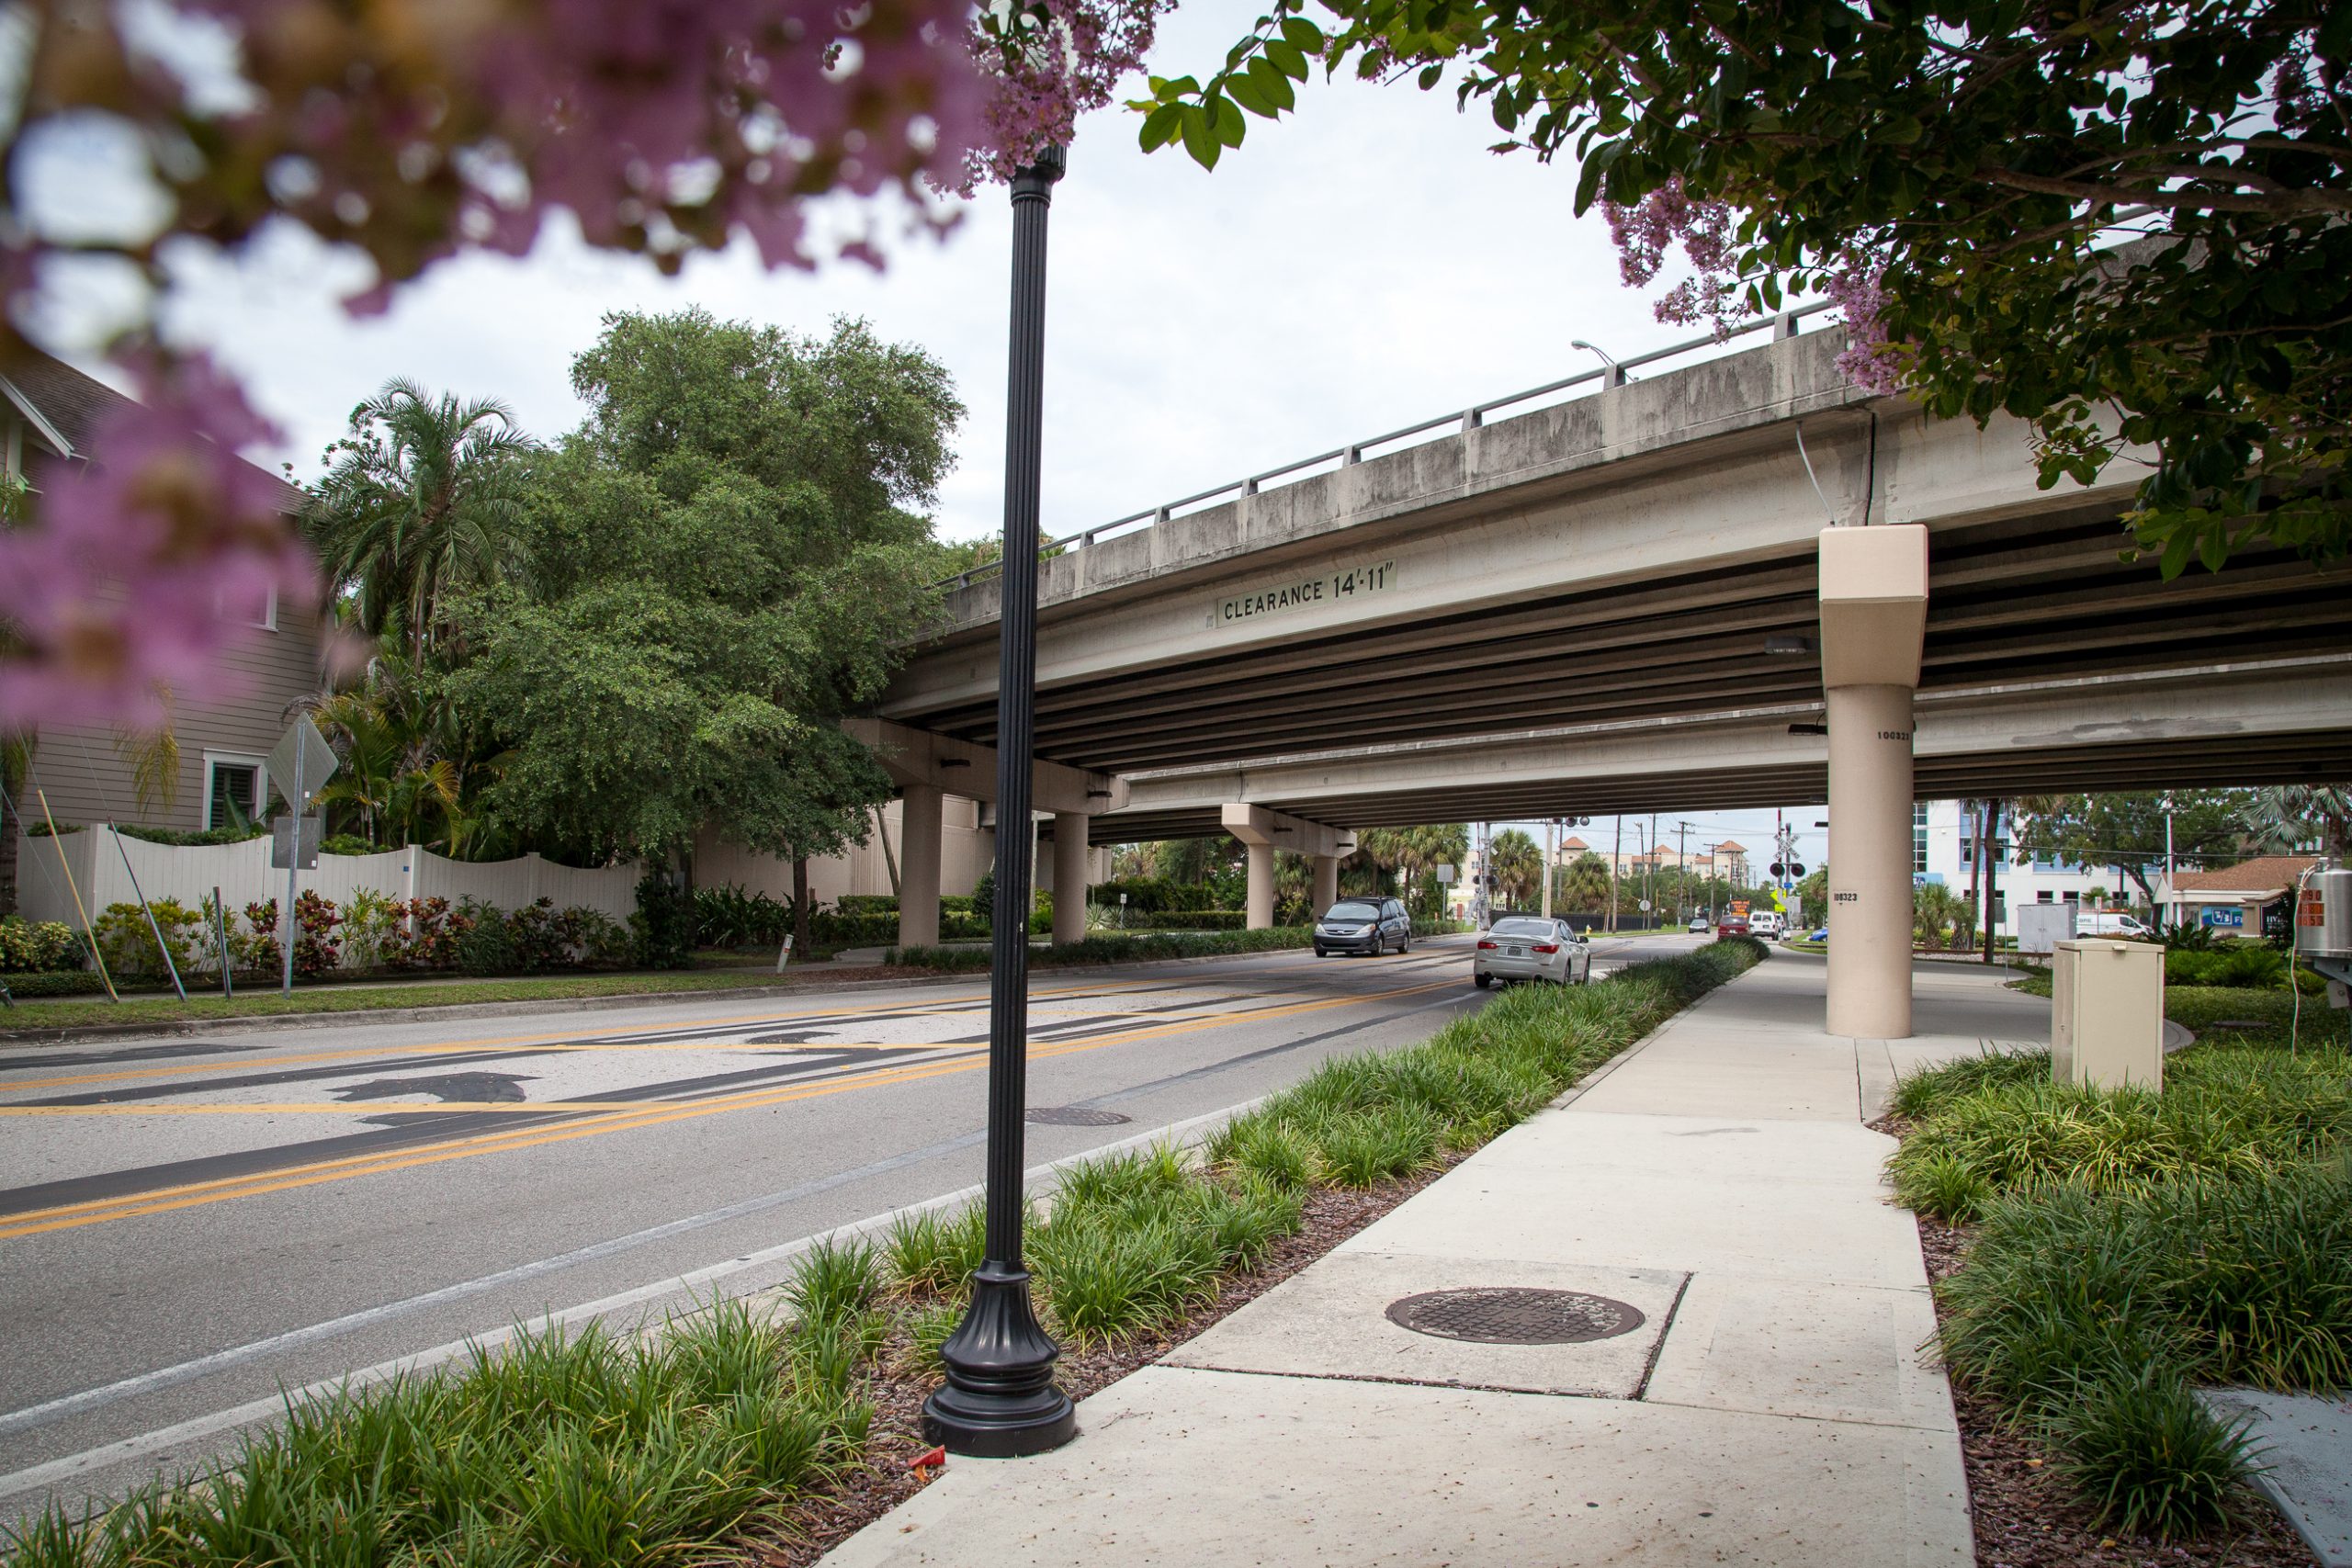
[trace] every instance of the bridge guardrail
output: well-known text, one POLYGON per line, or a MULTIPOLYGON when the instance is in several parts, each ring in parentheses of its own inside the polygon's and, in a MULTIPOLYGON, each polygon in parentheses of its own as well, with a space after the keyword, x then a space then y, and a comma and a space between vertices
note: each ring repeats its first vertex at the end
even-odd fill
MULTIPOLYGON (((1603 390, 1624 384, 1627 371, 1723 344, 1730 340, 1770 329, 1777 340, 1798 335, 1797 321, 1835 307, 1833 301, 1819 301, 1740 324, 1719 335, 1713 333, 1674 344, 1581 373, 1306 457, 1077 532, 1040 542, 1041 559, 1053 552, 1087 547, 1102 539, 1168 523, 1179 510, 1229 496, 1257 495, 1267 481, 1283 479, 1335 459, 1344 467, 1360 462, 1367 450, 1456 423, 1464 433, 1481 426, 1489 413, 1589 382, 1601 382, 1603 390)), ((1002 556, 932 584, 942 589, 965 587, 1001 570, 1002 556)))

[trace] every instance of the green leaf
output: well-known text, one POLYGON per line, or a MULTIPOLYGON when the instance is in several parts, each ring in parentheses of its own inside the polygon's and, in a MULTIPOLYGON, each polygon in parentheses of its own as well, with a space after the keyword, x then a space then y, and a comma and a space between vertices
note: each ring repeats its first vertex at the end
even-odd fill
POLYGON ((1237 147, 1242 144, 1246 131, 1243 117, 1239 109, 1231 103, 1213 94, 1204 97, 1204 107, 1207 115, 1207 124, 1216 141, 1227 147, 1237 147))
POLYGON ((1308 79, 1309 71, 1306 57, 1296 47, 1282 40, 1269 40, 1263 50, 1262 58, 1271 62, 1277 71, 1295 80, 1303 82, 1308 79))
POLYGON ((1320 53, 1326 47, 1325 35, 1317 26, 1302 17, 1292 17, 1284 18, 1282 24, 1283 39, 1293 47, 1308 53, 1320 53))
POLYGON ((1286 111, 1295 108, 1295 99, 1290 78, 1262 56, 1250 62, 1249 72, 1250 81, 1276 109, 1286 111))
POLYGON ((1145 118, 1139 136, 1140 148, 1148 152, 1154 151, 1174 140, 1180 132, 1183 106, 1177 103, 1167 103, 1156 107, 1145 118))
POLYGON ((1245 74, 1228 76, 1222 85, 1222 91, 1244 109, 1268 118, 1275 118, 1276 111, 1273 106, 1260 91, 1253 80, 1245 74))
POLYGON ((1188 153, 1204 168, 1214 169, 1223 149, 1209 129, 1207 118, 1200 106, 1188 103, 1180 106, 1180 128, 1182 142, 1188 153))

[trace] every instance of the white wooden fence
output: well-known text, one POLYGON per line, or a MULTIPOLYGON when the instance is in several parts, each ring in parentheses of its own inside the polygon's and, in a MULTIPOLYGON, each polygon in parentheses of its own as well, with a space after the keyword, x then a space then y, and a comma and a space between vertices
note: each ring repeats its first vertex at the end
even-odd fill
MULTIPOLYGON (((229 911, 241 911, 245 904, 286 897, 286 871, 270 869, 271 839, 264 837, 227 845, 187 847, 155 844, 96 825, 55 838, 27 836, 18 842, 19 911, 28 919, 80 924, 66 873, 93 920, 110 904, 136 902, 131 874, 150 902, 172 897, 191 910, 208 907, 216 886, 229 911)), ((559 909, 582 906, 624 922, 634 910, 641 870, 633 864, 586 870, 558 865, 534 853, 498 863, 452 861, 421 848, 354 856, 321 853, 315 869, 301 871, 298 886, 343 906, 361 888, 399 899, 444 897, 453 905, 468 897, 510 912, 548 896, 559 909)))

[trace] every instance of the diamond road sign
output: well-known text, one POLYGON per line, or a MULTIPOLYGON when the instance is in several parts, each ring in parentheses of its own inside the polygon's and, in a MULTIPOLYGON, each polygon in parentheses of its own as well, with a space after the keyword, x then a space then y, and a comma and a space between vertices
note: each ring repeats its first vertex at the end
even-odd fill
POLYGON ((270 782, 299 813, 339 768, 338 759, 310 716, 305 714, 288 728, 265 761, 270 782), (298 769, 302 799, 296 802, 298 769))

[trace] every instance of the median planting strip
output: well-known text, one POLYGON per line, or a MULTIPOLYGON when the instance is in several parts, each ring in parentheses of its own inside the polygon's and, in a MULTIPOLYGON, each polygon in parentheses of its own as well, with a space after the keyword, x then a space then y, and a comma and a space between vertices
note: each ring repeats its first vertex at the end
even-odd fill
POLYGON ((2163 1093, 2053 1086, 2048 1052, 1968 1058, 1904 1078, 1884 1128, 1905 1138, 1889 1168, 1901 1200, 1917 1213, 1936 1288, 1939 1350, 1952 1378, 1969 1466, 1980 1560, 2026 1567, 2098 1562, 2311 1564, 2312 1553, 2245 1483, 2263 1461, 2244 1426, 2214 1415, 2196 1391, 2219 1384, 2330 1393, 2352 1388, 2352 1056, 2342 1017, 2305 1006, 2297 1049, 2289 1049, 2292 999, 2284 993, 2183 987, 2167 998, 2177 1021, 2241 1021, 2168 1058, 2163 1093))
MULTIPOLYGON (((961 1316, 965 1280, 980 1257, 979 1209, 902 1215, 879 1243, 835 1238, 808 1250, 781 1302, 729 1301, 633 1339, 599 1331, 524 1333, 458 1369, 305 1399, 216 1469, 149 1487, 113 1507, 49 1512, 19 1525, 12 1560, 22 1568, 410 1561, 474 1564, 565 1562, 576 1567, 740 1555, 771 1568, 807 1562, 922 1483, 915 1412, 938 1378, 938 1350, 961 1316)), ((1170 1145, 1068 1167, 1031 1227, 1028 1259, 1043 1310, 1066 1347, 1062 1385, 1078 1397, 1158 1357, 1334 1246, 1763 955, 1760 944, 1737 940, 1575 988, 1517 988, 1406 1051, 1339 1058, 1218 1129, 1197 1154, 1170 1145)))

